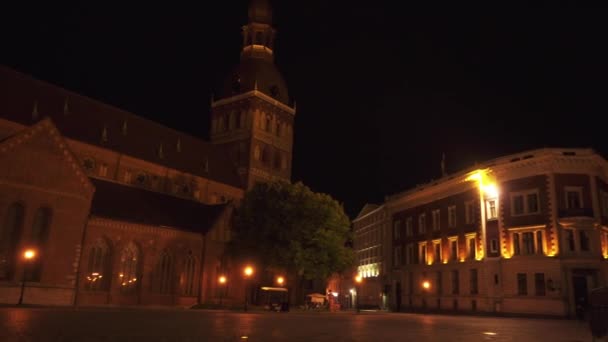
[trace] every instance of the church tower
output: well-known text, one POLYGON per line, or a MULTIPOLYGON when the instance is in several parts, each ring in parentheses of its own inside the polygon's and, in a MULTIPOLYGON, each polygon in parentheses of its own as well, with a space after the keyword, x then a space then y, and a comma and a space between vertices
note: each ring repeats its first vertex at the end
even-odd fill
POLYGON ((211 109, 211 140, 214 144, 223 146, 237 168, 245 189, 250 189, 256 182, 277 179, 291 180, 293 133, 295 113, 295 105, 290 105, 287 87, 281 74, 274 64, 274 43, 276 32, 272 25, 272 11, 268 0, 252 0, 248 13, 249 23, 243 26, 243 45, 240 62, 225 80, 218 97, 212 100, 211 109))

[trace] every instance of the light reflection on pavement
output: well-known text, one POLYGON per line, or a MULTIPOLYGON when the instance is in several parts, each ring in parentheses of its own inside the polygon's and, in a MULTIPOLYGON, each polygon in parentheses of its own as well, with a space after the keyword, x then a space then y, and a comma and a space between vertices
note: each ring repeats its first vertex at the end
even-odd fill
POLYGON ((245 341, 249 342, 266 341, 398 341, 410 340, 418 342, 427 341, 545 341, 558 342, 591 341, 587 323, 568 320, 533 319, 384 313, 317 313, 304 312, 274 313, 183 310, 161 309, 138 310, 128 309, 74 309, 0 308, 0 342, 52 341, 71 342, 103 341, 108 342, 120 341, 173 342, 206 341, 245 341))

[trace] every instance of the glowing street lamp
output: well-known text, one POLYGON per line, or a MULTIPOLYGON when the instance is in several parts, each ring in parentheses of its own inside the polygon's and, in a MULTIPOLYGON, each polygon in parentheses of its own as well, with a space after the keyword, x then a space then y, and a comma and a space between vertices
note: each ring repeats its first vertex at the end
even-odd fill
POLYGON ((220 294, 219 302, 220 308, 222 305, 223 293, 225 289, 225 287, 227 280, 226 276, 222 275, 218 277, 218 282, 220 286, 220 290, 219 288, 220 294))
POLYGON ((422 284, 422 288, 426 291, 430 290, 430 288, 431 286, 429 281, 427 280, 425 280, 422 284))
POLYGON ((356 291, 355 296, 355 300, 356 312, 358 313, 360 312, 359 303, 359 295, 361 286, 363 279, 361 275, 360 274, 356 274, 358 275, 355 278, 355 287, 356 291))
POLYGON ((244 268, 245 284, 244 286, 245 290, 245 294, 244 311, 246 312, 248 308, 248 284, 247 280, 250 279, 254 272, 254 270, 252 266, 249 265, 244 268))
POLYGON ((278 276, 276 280, 277 284, 281 286, 283 285, 285 280, 284 279, 282 276, 278 276))
POLYGON ((36 250, 32 249, 26 249, 23 254, 24 263, 23 267, 22 276, 22 280, 20 294, 18 302, 18 306, 23 304, 23 297, 25 288, 25 284, 27 269, 31 262, 35 259, 37 255, 36 250))

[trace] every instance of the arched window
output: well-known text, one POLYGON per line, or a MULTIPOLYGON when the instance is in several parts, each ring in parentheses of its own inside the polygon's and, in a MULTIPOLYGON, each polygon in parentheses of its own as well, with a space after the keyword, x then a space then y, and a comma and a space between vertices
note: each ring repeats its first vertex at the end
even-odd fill
POLYGON ((173 266, 173 262, 171 256, 165 249, 160 255, 156 269, 156 279, 155 290, 159 293, 164 294, 168 294, 172 293, 173 266))
POLYGON ((121 291, 127 293, 132 293, 138 288, 139 278, 139 248, 131 241, 123 250, 121 254, 119 275, 118 273, 120 287, 121 291))
POLYGON ((12 278, 14 267, 16 250, 23 227, 24 212, 25 210, 23 205, 19 203, 13 203, 8 208, 1 226, 0 227, 0 280, 7 280, 12 278))
POLYGON ((193 255, 192 251, 189 251, 187 256, 185 260, 180 282, 182 286, 181 290, 183 295, 188 296, 194 296, 197 294, 196 279, 196 259, 193 255))
POLYGON ((30 281, 40 281, 42 270, 42 260, 44 260, 44 254, 46 245, 48 238, 52 214, 52 210, 46 206, 38 209, 35 215, 32 230, 30 242, 38 251, 38 255, 34 260, 30 267, 26 278, 30 281))
POLYGON ((93 291, 105 290, 109 289, 111 269, 111 257, 109 247, 105 240, 99 238, 91 248, 90 248, 88 256, 87 270, 85 276, 85 289, 93 291))

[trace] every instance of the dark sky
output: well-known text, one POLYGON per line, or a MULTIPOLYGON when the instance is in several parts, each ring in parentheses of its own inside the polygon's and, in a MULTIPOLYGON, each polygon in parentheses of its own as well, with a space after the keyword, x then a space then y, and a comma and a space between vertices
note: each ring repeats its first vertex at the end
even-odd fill
MULTIPOLYGON (((293 178, 342 201, 351 217, 367 202, 379 202, 385 196, 439 177, 441 156, 445 151, 447 172, 454 172, 478 162, 505 154, 541 147, 590 147, 607 156, 608 152, 608 125, 603 123, 608 107, 607 87, 608 71, 606 9, 595 8, 560 7, 552 1, 541 7, 448 7, 439 2, 429 2, 427 7, 409 5, 401 1, 376 0, 363 2, 310 0, 274 2, 277 33, 276 62, 287 80, 291 97, 297 101, 293 178)), ((247 22, 247 0, 179 4, 172 2, 112 5, 107 2, 91 2, 63 7, 57 2, 2 9, 0 63, 203 138, 208 136, 210 95, 239 59, 241 44, 240 27, 247 22)))

